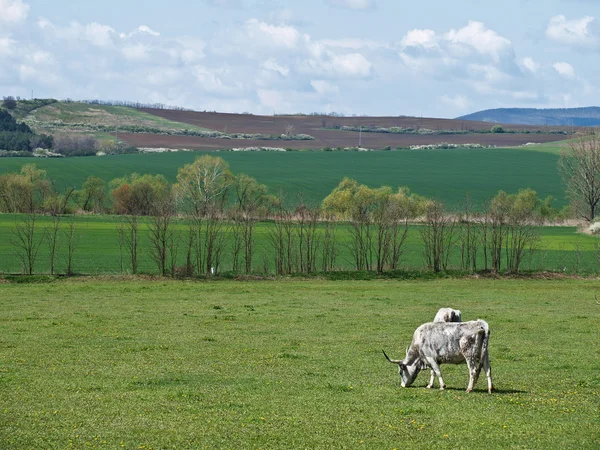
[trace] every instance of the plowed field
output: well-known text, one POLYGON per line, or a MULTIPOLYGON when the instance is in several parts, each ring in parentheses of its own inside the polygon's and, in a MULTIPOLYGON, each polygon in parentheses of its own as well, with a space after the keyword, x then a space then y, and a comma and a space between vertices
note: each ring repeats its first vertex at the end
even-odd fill
MULTIPOLYGON (((434 130, 489 130, 493 124, 482 122, 473 122, 461 120, 421 118, 409 117, 339 117, 317 116, 268 116, 145 109, 145 112, 167 119, 209 129, 230 133, 250 133, 283 134, 288 125, 293 125, 296 133, 308 134, 316 138, 309 141, 243 140, 143 134, 120 134, 121 138, 130 144, 140 147, 161 148, 182 148, 204 150, 256 146, 279 147, 297 149, 304 148, 313 149, 358 146, 360 133, 323 128, 335 126, 362 126, 427 128, 434 130)), ((538 133, 524 134, 459 134, 429 135, 374 133, 362 132, 362 147, 377 149, 389 146, 393 148, 415 145, 434 144, 445 142, 455 144, 479 143, 484 145, 515 146, 531 142, 541 143, 567 139, 567 135, 538 133)), ((535 131, 539 128, 525 126, 511 125, 506 128, 535 131)))

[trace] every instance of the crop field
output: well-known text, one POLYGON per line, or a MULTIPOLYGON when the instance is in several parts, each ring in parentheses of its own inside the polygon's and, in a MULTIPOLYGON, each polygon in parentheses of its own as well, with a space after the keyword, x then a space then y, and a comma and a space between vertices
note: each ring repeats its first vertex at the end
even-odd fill
MULTIPOLYGON (((267 186, 272 194, 281 189, 293 198, 301 193, 306 201, 320 203, 345 176, 356 179, 360 183, 375 187, 386 185, 393 187, 407 186, 415 193, 441 200, 453 207, 458 207, 468 193, 476 204, 485 202, 500 190, 514 192, 522 188, 533 188, 541 198, 551 195, 555 198, 555 206, 563 206, 566 202, 564 194, 565 189, 557 169, 557 146, 541 146, 534 151, 528 148, 510 149, 468 149, 377 152, 219 152, 218 156, 226 160, 235 174, 246 173, 267 186)), ((56 181, 60 188, 71 186, 79 188, 90 174, 108 181, 134 172, 164 175, 174 183, 178 169, 204 153, 198 152, 176 152, 173 153, 121 155, 97 157, 55 159, 3 158, 0 162, 0 173, 18 171, 24 163, 34 163, 47 171, 48 177, 56 181)))
MULTIPOLYGON (((215 150, 219 149, 258 146, 273 146, 297 149, 321 149, 327 147, 356 147, 359 143, 359 132, 341 131, 329 128, 345 126, 361 126, 427 128, 435 131, 444 130, 474 130, 487 131, 492 127, 491 123, 457 120, 408 117, 339 117, 317 116, 260 116, 254 115, 144 109, 145 113, 158 116, 168 120, 224 132, 279 134, 284 133, 288 125, 293 125, 297 133, 308 134, 316 139, 309 141, 291 141, 279 142, 251 140, 227 140, 185 136, 171 136, 140 134, 123 134, 122 138, 131 145, 140 147, 161 148, 181 148, 197 150, 215 150)), ((412 145, 437 144, 441 143, 462 144, 476 143, 484 145, 507 146, 516 146, 528 143, 539 143, 550 142, 568 138, 566 135, 548 134, 542 128, 542 133, 520 134, 495 134, 427 135, 371 133, 362 133, 360 140, 363 147, 374 149, 391 148, 407 148, 412 145)), ((539 127, 516 126, 511 125, 506 128, 522 131, 539 129, 539 127)), ((572 131, 569 127, 556 127, 557 130, 572 131)))
POLYGON ((321 281, 189 282, 105 279, 61 280, 46 284, 0 284, 0 447, 5 448, 460 448, 596 448, 600 439, 600 307, 594 303, 597 280, 473 280, 326 282, 321 281), (411 388, 400 388, 396 366, 387 363, 380 350, 400 359, 417 325, 432 319, 439 306, 461 308, 465 320, 484 318, 491 328, 490 355, 496 393, 487 394, 484 376, 471 394, 465 394, 468 377, 466 366, 441 366, 447 390, 425 389, 430 374, 421 373, 411 388))
MULTIPOLYGON (((62 222, 63 231, 59 234, 59 247, 55 266, 58 273, 66 273, 66 238, 64 234, 67 221, 73 220, 76 228, 77 244, 74 259, 74 273, 93 275, 121 273, 117 228, 120 218, 116 216, 74 216, 64 218, 62 222)), ((522 271, 548 271, 569 274, 594 275, 600 273, 600 256, 598 237, 578 233, 574 227, 553 227, 539 227, 540 240, 534 253, 527 252, 522 271)), ((14 230, 21 215, 0 215, 0 273, 22 273, 22 264, 15 244, 14 230)), ((269 275, 275 273, 274 251, 269 236, 273 229, 273 223, 257 223, 255 230, 255 247, 252 267, 254 273, 269 275)), ((409 233, 400 262, 400 269, 404 271, 425 271, 423 247, 418 224, 409 227, 409 233)), ((336 235, 336 258, 335 269, 341 271, 354 271, 353 259, 349 249, 350 239, 349 228, 345 225, 338 225, 336 235)), ((146 274, 158 274, 158 269, 150 254, 151 243, 149 237, 148 222, 142 218, 138 253, 139 271, 146 274)), ((226 226, 223 230, 227 244, 222 256, 220 271, 226 274, 232 270, 232 231, 226 226)), ((49 247, 44 243, 40 248, 35 266, 35 273, 50 273, 49 247)), ((178 265, 183 266, 185 262, 185 245, 188 229, 185 223, 181 222, 174 228, 179 237, 178 265)), ((460 269, 460 251, 457 244, 453 249, 450 260, 450 269, 460 269)), ((38 224, 38 239, 42 229, 50 227, 50 218, 40 217, 38 224)), ((130 273, 130 265, 124 248, 124 273, 130 273)), ((321 270, 321 252, 317 252, 317 271, 321 270)), ((477 266, 483 271, 483 260, 477 266)), ((333 273, 332 277, 339 276, 333 273)))

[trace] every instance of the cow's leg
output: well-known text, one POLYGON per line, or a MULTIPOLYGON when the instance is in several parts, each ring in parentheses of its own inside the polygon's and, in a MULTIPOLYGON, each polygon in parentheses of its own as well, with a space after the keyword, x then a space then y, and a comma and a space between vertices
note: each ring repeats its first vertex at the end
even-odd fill
POLYGON ((469 383, 466 392, 470 392, 473 390, 476 380, 477 366, 477 362, 473 359, 475 358, 465 357, 466 361, 469 371, 469 383))
POLYGON ((434 384, 435 377, 435 373, 434 370, 431 370, 431 375, 429 384, 425 387, 428 389, 432 388, 434 384))
MULTIPOLYGON (((434 378, 433 374, 438 377, 440 386, 440 390, 444 390, 446 386, 443 380, 440 369, 439 365, 436 360, 431 358, 427 358, 427 362, 430 367, 431 367, 432 371, 432 380, 435 379, 434 378)), ((429 384, 433 385, 433 380, 429 384)))
POLYGON ((479 332, 478 334, 463 337, 460 341, 461 352, 467 364, 469 371, 469 383, 466 392, 470 392, 473 390, 474 386, 477 381, 480 369, 478 367, 481 362, 479 356, 481 354, 482 340, 482 336, 479 332))

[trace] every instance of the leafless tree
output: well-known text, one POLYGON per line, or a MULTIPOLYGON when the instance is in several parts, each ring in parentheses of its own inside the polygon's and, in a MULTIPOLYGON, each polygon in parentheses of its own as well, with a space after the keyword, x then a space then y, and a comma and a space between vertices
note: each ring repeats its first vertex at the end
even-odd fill
POLYGON ((289 137, 293 137, 296 133, 295 126, 292 124, 287 124, 285 128, 285 136, 289 137))
POLYGON ((14 229, 12 232, 11 243, 17 250, 19 258, 21 259, 23 270, 26 274, 31 275, 33 274, 39 250, 45 238, 45 230, 38 231, 38 215, 34 212, 30 212, 22 217, 20 220, 16 221, 14 229))
POLYGON ((124 270, 124 255, 123 257, 125 242, 125 238, 126 230, 125 223, 124 219, 120 219, 116 226, 118 243, 119 247, 119 259, 120 273, 123 274, 124 270))
POLYGON ((55 271, 55 264, 58 248, 60 224, 62 216, 58 215, 53 215, 55 216, 51 216, 51 224, 49 229, 47 229, 47 241, 49 253, 50 271, 51 275, 54 275, 55 271))
POLYGON ((451 215, 446 212, 442 203, 438 201, 432 201, 426 208, 426 219, 424 224, 419 229, 424 245, 424 254, 426 262, 429 268, 435 272, 439 272, 447 270, 451 251, 456 239, 455 226, 455 220, 451 215))
POLYGON ((561 174, 567 185, 567 193, 578 216, 590 222, 596 217, 600 199, 600 134, 593 133, 574 141, 562 153, 558 164, 561 174))
POLYGON ((124 245, 127 251, 131 267, 132 274, 136 274, 138 271, 138 257, 139 235, 139 216, 134 214, 132 215, 124 216, 122 219, 121 227, 118 229, 122 237, 124 245))
POLYGON ((324 272, 330 271, 334 269, 337 256, 336 238, 337 234, 336 223, 331 216, 324 217, 323 226, 323 233, 321 249, 321 270, 324 272))
POLYGON ((175 216, 175 210, 171 199, 166 199, 153 207, 155 213, 151 218, 149 225, 150 251, 150 255, 156 264, 160 274, 164 277, 170 269, 168 262, 170 261, 170 254, 169 250, 173 248, 174 236, 174 232, 172 227, 175 216))
POLYGON ((65 257, 66 265, 66 272, 68 276, 74 275, 74 256, 79 244, 80 239, 80 235, 77 231, 75 221, 71 219, 67 222, 66 231, 65 229, 64 234, 66 241, 66 253, 65 257))
POLYGON ((461 218, 461 223, 459 237, 459 242, 461 254, 461 264, 462 270, 476 272, 477 270, 477 260, 480 240, 479 235, 481 230, 479 216, 474 210, 472 201, 469 195, 466 195, 464 203, 461 218))

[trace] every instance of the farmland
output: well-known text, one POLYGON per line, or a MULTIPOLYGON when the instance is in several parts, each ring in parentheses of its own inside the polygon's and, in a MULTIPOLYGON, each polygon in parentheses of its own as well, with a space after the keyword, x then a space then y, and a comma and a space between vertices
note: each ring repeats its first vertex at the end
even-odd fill
POLYGON ((505 129, 516 133, 490 133, 491 123, 460 120, 411 117, 344 117, 317 115, 262 116, 247 114, 231 114, 130 107, 72 102, 55 102, 47 105, 42 100, 38 108, 34 100, 21 102, 17 115, 38 132, 57 134, 69 133, 88 134, 106 141, 118 127, 121 141, 136 147, 203 150, 210 151, 243 147, 262 146, 274 146, 273 141, 279 141, 276 146, 291 149, 315 149, 362 146, 371 149, 394 148, 406 148, 416 145, 448 143, 457 145, 476 144, 495 146, 516 146, 528 143, 544 143, 568 138, 570 133, 574 131, 572 127, 544 127, 511 125, 505 129), (416 131, 410 134, 364 133, 338 130, 343 127, 394 127, 409 128, 416 131), (289 134, 285 140, 281 140, 283 134, 289 134), (420 130, 429 134, 419 134, 420 130))
MULTIPOLYGON (((268 187, 272 194, 282 189, 292 198, 301 193, 306 201, 318 203, 346 176, 371 186, 408 186, 413 192, 442 200, 452 207, 459 207, 467 192, 476 203, 484 203, 501 189, 510 192, 529 187, 537 191, 541 198, 551 195, 555 198, 555 206, 562 206, 566 203, 563 185, 557 170, 558 145, 509 149, 471 149, 370 152, 219 152, 218 156, 226 160, 234 173, 247 173, 268 187)), ((178 169, 203 153, 193 152, 176 153, 120 155, 103 157, 44 159, 4 158, 0 163, 0 173, 18 171, 23 164, 33 162, 47 171, 48 177, 56 181, 60 189, 71 185, 79 188, 89 175, 98 176, 106 181, 133 173, 161 173, 174 182, 178 169)))
MULTIPOLYGON (((522 271, 547 271, 565 274, 595 275, 600 272, 598 245, 598 238, 580 233, 573 227, 539 227, 538 231, 540 239, 533 254, 527 254, 522 267, 522 271)), ((73 220, 77 233, 77 248, 74 258, 74 269, 75 273, 96 275, 109 274, 116 275, 121 273, 120 261, 121 257, 118 241, 117 226, 121 219, 116 216, 74 216, 62 218, 63 231, 68 221, 73 220)), ((5 214, 0 216, 0 273, 21 273, 22 266, 14 242, 13 230, 22 216, 5 214)), ((268 234, 273 232, 274 223, 264 222, 257 224, 255 231, 255 246, 252 270, 255 274, 271 275, 275 273, 274 250, 268 234)), ((400 271, 423 272, 426 266, 423 254, 423 243, 419 233, 419 225, 410 226, 408 236, 400 262, 400 271)), ((351 271, 355 269, 348 245, 351 239, 348 226, 340 223, 337 227, 336 246, 337 256, 332 273, 319 275, 332 278, 352 276, 338 271, 351 271)), ((149 220, 143 220, 140 230, 138 258, 138 269, 141 273, 157 275, 157 267, 150 254, 151 245, 148 228, 149 220)), ((225 276, 237 276, 232 273, 232 255, 231 246, 233 239, 231 228, 226 227, 223 231, 226 241, 226 247, 222 255, 220 270, 225 276)), ((185 245, 188 228, 185 221, 180 221, 176 228, 179 238, 178 266, 184 265, 186 256, 185 245)), ((40 248, 35 266, 35 273, 50 273, 49 251, 46 242, 40 248)), ((59 248, 55 266, 58 273, 66 273, 66 238, 62 230, 59 237, 59 248)), ((461 267, 460 250, 457 243, 452 250, 449 269, 456 270, 461 267)), ((51 226, 49 217, 40 217, 37 239, 43 229, 51 226)), ((124 254, 123 272, 129 274, 131 270, 126 248, 124 254)), ((413 276, 401 272, 385 275, 392 277, 413 276)), ((321 271, 320 250, 315 270, 321 271)), ((357 277, 373 277, 376 275, 363 273, 357 277)), ((479 260, 478 268, 483 270, 483 262, 479 260)), ((322 236, 321 230, 317 236, 322 236)))
MULTIPOLYGON (((433 130, 465 130, 488 131, 491 127, 490 123, 442 119, 406 117, 348 117, 308 116, 258 116, 254 115, 144 109, 145 113, 156 115, 168 120, 224 132, 278 134, 283 133, 288 125, 293 125, 296 132, 312 136, 316 139, 309 141, 290 141, 281 146, 294 149, 321 149, 327 147, 353 147, 358 145, 359 139, 363 147, 377 149, 388 147, 395 148, 406 148, 413 145, 435 144, 445 142, 453 144, 477 143, 482 145, 515 146, 531 142, 544 143, 568 138, 568 135, 545 134, 543 127, 540 134, 484 134, 430 135, 363 133, 361 138, 358 132, 344 132, 328 127, 359 126, 427 128, 433 130)), ((121 137, 130 144, 138 147, 173 148, 182 148, 198 150, 210 150, 254 146, 269 146, 269 141, 230 140, 227 144, 218 139, 183 136, 169 136, 141 134, 125 134, 121 137)), ((538 127, 510 126, 517 131, 538 130, 538 127)), ((572 128, 565 128, 566 132, 572 128)))
POLYGON ((0 357, 0 446, 4 448, 299 448, 425 448, 433 443, 440 448, 480 448, 483 438, 487 448, 596 448, 599 439, 600 345, 598 331, 600 310, 593 302, 596 280, 449 280, 401 282, 377 281, 366 282, 280 281, 210 283, 105 279, 75 279, 43 284, 1 284, 0 357), (429 374, 421 374, 412 388, 399 388, 397 369, 383 359, 382 347, 393 357, 401 357, 415 327, 433 317, 440 305, 461 308, 465 319, 484 318, 491 327, 490 354, 496 392, 489 396, 481 379, 472 394, 464 394, 468 378, 466 366, 442 366, 447 391, 425 390, 429 374))

